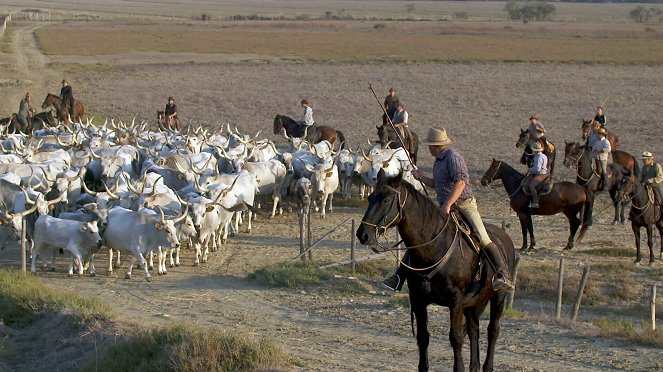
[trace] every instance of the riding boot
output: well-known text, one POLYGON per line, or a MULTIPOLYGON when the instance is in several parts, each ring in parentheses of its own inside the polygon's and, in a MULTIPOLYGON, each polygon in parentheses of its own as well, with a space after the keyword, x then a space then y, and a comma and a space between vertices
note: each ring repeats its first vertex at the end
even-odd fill
POLYGON ((403 265, 399 265, 396 271, 382 281, 382 285, 393 291, 401 291, 405 280, 405 268, 403 265))
POLYGON ((601 181, 599 184, 599 191, 602 191, 606 189, 609 182, 607 172, 604 171, 602 174, 601 181))
POLYGON ((507 266, 499 250, 499 248, 496 244, 491 242, 483 248, 483 250, 491 265, 496 273, 495 274, 492 281, 493 289, 497 291, 502 290, 509 292, 513 290, 514 286, 507 266))
POLYGON ((530 208, 533 209, 539 208, 539 199, 538 194, 536 190, 530 190, 531 196, 530 208))

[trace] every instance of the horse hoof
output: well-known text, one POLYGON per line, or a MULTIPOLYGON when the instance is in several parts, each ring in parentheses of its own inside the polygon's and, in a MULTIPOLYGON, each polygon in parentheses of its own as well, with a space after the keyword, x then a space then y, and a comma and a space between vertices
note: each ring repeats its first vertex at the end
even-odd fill
POLYGON ((112 276, 112 271, 107 271, 107 276, 112 276))
POLYGON ((153 281, 152 280, 152 278, 153 277, 150 276, 146 277, 146 281, 149 282, 153 281))
POLYGON ((635 266, 640 266, 640 260, 639 259, 637 260, 634 261, 635 266))
POLYGON ((199 262, 194 262, 193 266, 195 267, 199 266, 199 262))
POLYGON ((126 274, 125 277, 125 279, 131 279, 131 274, 126 274))
POLYGON ((613 226, 618 224, 618 222, 619 221, 615 220, 611 223, 612 226, 613 224, 613 226))
POLYGON ((95 272, 91 272, 90 274, 89 272, 90 277, 96 277, 96 273, 95 272))
POLYGON ((653 260, 651 260, 648 265, 648 266, 653 267, 651 266, 655 266, 655 261, 653 260))

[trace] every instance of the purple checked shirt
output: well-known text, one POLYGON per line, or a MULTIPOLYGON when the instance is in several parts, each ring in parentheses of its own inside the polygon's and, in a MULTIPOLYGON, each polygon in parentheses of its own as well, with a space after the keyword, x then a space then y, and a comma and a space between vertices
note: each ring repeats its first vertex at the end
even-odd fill
POLYGON ((449 147, 436 157, 433 169, 433 181, 437 196, 438 203, 442 206, 451 195, 454 185, 460 180, 465 180, 465 187, 460 196, 459 200, 469 199, 474 197, 470 183, 468 171, 464 158, 460 154, 450 147, 449 147))

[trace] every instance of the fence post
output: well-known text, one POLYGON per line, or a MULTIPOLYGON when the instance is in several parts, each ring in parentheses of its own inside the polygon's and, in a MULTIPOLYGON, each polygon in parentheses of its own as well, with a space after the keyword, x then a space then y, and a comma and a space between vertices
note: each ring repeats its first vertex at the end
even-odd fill
POLYGON ((350 253, 351 265, 353 274, 355 273, 356 269, 355 255, 356 239, 355 232, 356 224, 356 220, 352 218, 351 223, 351 255, 350 253))
POLYGON ((299 213, 299 221, 300 241, 300 250, 301 260, 305 261, 306 259, 305 255, 303 255, 303 254, 305 250, 304 241, 305 243, 304 228, 306 218, 304 213, 299 213))
MULTIPOLYGON (((311 217, 312 213, 311 212, 311 208, 309 208, 309 212, 307 214, 308 221, 307 226, 307 248, 310 248, 311 246, 312 235, 311 232, 311 217)), ((312 249, 311 248, 308 252, 308 257, 309 261, 312 261, 313 259, 312 249)))
POLYGON ((522 256, 518 255, 515 260, 514 265, 512 276, 513 283, 514 287, 513 291, 510 293, 507 307, 509 308, 513 308, 513 303, 515 295, 515 293, 517 285, 517 281, 518 269, 521 258, 521 257, 522 256))
POLYGON ((571 317, 571 321, 576 321, 580 306, 581 300, 589 273, 589 266, 585 266, 583 270, 583 272, 574 307, 573 312, 571 317))
POLYGON ((650 305, 651 311, 652 331, 656 331, 656 304, 657 288, 657 284, 652 284, 651 290, 650 305))
POLYGON ((562 296, 563 281, 564 271, 564 257, 563 255, 560 259, 560 263, 558 279, 557 297, 556 312, 556 318, 559 319, 561 318, 562 296))
POLYGON ((22 221, 21 223, 22 227, 21 236, 21 272, 24 273, 26 272, 26 244, 27 246, 26 239, 26 222, 24 217, 22 217, 22 221))

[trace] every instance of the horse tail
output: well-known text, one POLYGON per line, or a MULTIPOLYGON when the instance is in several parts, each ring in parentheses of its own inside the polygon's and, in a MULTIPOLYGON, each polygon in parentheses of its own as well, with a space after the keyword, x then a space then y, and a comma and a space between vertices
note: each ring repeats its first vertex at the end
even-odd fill
POLYGON ((349 147, 347 143, 346 139, 344 135, 340 130, 336 130, 337 138, 336 140, 340 143, 342 143, 342 145, 341 149, 348 149, 349 147))
POLYGON ((576 243, 578 244, 582 242, 582 240, 593 220, 593 201, 591 196, 589 192, 585 188, 585 195, 586 199, 581 210, 581 228, 579 233, 576 239, 576 243))

